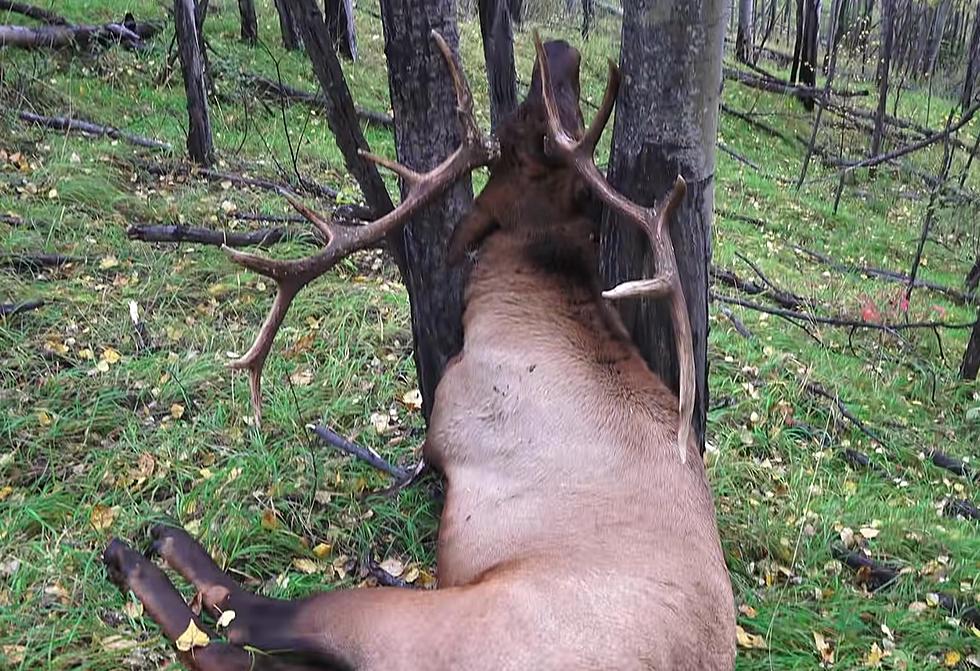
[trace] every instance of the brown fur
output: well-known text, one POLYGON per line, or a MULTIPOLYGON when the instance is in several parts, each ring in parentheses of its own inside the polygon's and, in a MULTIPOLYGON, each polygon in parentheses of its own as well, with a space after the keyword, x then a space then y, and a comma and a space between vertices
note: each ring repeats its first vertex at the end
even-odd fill
MULTIPOLYGON (((203 591, 206 607, 237 610, 230 641, 303 654, 276 658, 257 657, 260 665, 294 669, 423 670, 731 670, 734 663, 734 608, 730 582, 720 546, 711 493, 697 447, 691 442, 686 465, 676 459, 677 399, 642 360, 616 313, 600 298, 595 219, 589 216, 590 199, 573 171, 548 159, 542 145, 544 110, 533 92, 501 134, 501 156, 483 193, 452 244, 457 253, 474 252, 478 258, 467 284, 463 351, 448 367, 438 387, 424 457, 445 475, 447 490, 438 543, 440 589, 432 593, 392 589, 337 591, 297 602, 276 602, 246 594, 212 565, 197 545, 180 532, 158 531, 158 548, 166 560, 203 591)), ((580 132, 577 52, 564 44, 550 43, 557 81, 564 84, 563 120, 570 131, 580 132)), ((153 599, 152 572, 118 546, 107 552, 111 567, 133 564, 120 578, 144 600, 153 599)), ((188 615, 177 606, 152 611, 167 633, 182 630, 188 615)), ((192 660, 198 669, 247 668, 239 665, 213 666, 192 660)), ((225 648, 209 647, 214 658, 232 654, 225 648)))

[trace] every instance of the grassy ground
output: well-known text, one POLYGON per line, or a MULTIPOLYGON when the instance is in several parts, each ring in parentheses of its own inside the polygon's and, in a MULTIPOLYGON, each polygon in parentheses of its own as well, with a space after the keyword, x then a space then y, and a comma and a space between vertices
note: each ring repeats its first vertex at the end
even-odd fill
MULTIPOLYGON (((0 213, 18 214, 22 224, 0 224, 4 252, 51 251, 79 257, 69 265, 41 271, 0 269, 0 303, 43 297, 45 308, 0 321, 0 668, 149 668, 173 659, 154 626, 107 582, 98 556, 111 535, 139 540, 151 521, 176 521, 194 532, 243 582, 267 595, 293 597, 319 589, 360 584, 353 561, 366 553, 401 563, 412 581, 432 580, 437 510, 425 485, 386 501, 362 500, 361 493, 388 484, 378 474, 312 444, 303 424, 322 420, 401 464, 415 460, 424 422, 404 396, 415 388, 406 295, 390 265, 370 253, 349 261, 296 300, 266 369, 264 428, 251 427, 246 380, 225 368, 230 354, 245 350, 270 301, 270 285, 230 264, 216 248, 129 243, 127 224, 181 222, 245 230, 234 212, 285 213, 284 202, 265 193, 197 179, 155 177, 132 167, 132 159, 180 159, 185 121, 180 75, 162 78, 169 39, 162 34, 146 54, 112 50, 94 57, 1 52, 0 213), (15 119, 19 109, 87 117, 171 142, 173 155, 29 127, 15 119), (154 348, 137 349, 129 302, 136 301, 154 348)), ((812 336, 780 319, 732 308, 756 338, 740 337, 715 304, 712 308, 709 468, 745 637, 739 669, 813 669, 833 651, 835 668, 968 668, 980 650, 980 634, 933 604, 940 591, 974 605, 980 593, 977 523, 944 517, 938 509, 947 497, 976 499, 975 484, 932 466, 925 455, 935 447, 960 458, 978 458, 980 389, 955 379, 967 333, 921 331, 894 336, 811 325, 812 336), (873 595, 830 555, 841 536, 906 569, 896 586, 873 595), (805 393, 806 382, 819 382, 883 439, 874 443, 840 416, 830 400, 805 393), (889 474, 852 469, 840 456, 849 447, 870 454, 889 474)), ((834 271, 793 250, 799 243, 845 262, 908 270, 928 194, 918 181, 887 169, 850 180, 838 215, 832 212, 835 176, 815 161, 805 188, 793 191, 803 151, 725 114, 719 130, 723 144, 759 165, 759 171, 718 153, 714 263, 749 278, 748 258, 782 287, 814 299, 823 313, 859 317, 868 311, 896 320, 900 286, 834 271)), ((271 2, 260 2, 262 48, 239 45, 235 2, 213 0, 208 26, 220 94, 212 118, 222 168, 276 178, 278 162, 291 171, 290 144, 302 175, 355 193, 319 112, 257 101, 235 73, 259 72, 311 90, 315 86, 303 56, 281 52, 271 2)), ((958 287, 978 242, 973 213, 963 208, 942 208, 920 272, 930 280, 958 287)), ((359 12, 361 61, 346 70, 357 102, 376 109, 388 108, 378 19, 359 12)), ((724 102, 788 133, 808 134, 810 119, 795 101, 727 84, 724 102)), ((152 0, 56 3, 73 20, 108 21, 131 9, 142 20, 164 15, 152 0)), ((585 97, 600 100, 606 57, 619 49, 611 26, 583 47, 585 97)), ((971 321, 977 312, 921 289, 912 296, 911 317, 971 321)), ((485 119, 487 115, 477 27, 465 23, 461 48, 485 119)), ((533 53, 528 31, 517 35, 520 77, 527 82, 533 53)), ((899 112, 923 118, 924 93, 908 92, 899 112)), ((371 146, 391 155, 391 134, 368 128, 371 146)), ((843 144, 851 157, 867 152, 865 137, 847 134, 843 144)), ((937 171, 941 149, 913 157, 922 169, 937 171)), ((839 133, 827 116, 821 143, 838 147, 839 133)), ((937 126, 948 107, 933 99, 930 122, 937 126)), ((274 253, 300 254, 303 247, 291 242, 274 253)))

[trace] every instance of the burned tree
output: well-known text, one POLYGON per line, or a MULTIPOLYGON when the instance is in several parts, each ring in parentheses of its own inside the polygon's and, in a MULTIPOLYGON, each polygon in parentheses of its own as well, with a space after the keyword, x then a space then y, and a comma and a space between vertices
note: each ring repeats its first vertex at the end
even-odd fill
POLYGON ((738 5, 738 19, 736 39, 736 58, 740 61, 746 63, 754 63, 753 26, 753 18, 754 4, 753 0, 739 0, 738 5))
POLYGON ((509 3, 505 0, 479 0, 479 17, 490 95, 491 126, 495 131, 500 124, 517 106, 517 95, 513 45, 513 34, 509 3))
POLYGON ((353 61, 357 59, 357 47, 354 15, 353 0, 324 0, 324 18, 328 32, 333 40, 334 48, 346 59, 353 61))
POLYGON ((202 165, 210 165, 213 161, 213 146, 204 73, 204 62, 201 51, 202 41, 198 34, 197 13, 194 0, 174 0, 174 14, 177 44, 186 94, 188 117, 188 129, 187 146, 190 159, 202 165))
POLYGON ((258 26, 254 0, 238 0, 239 9, 241 21, 241 40, 254 45, 258 40, 258 26))
POLYGON ((972 103, 975 83, 980 66, 980 7, 977 8, 974 18, 967 57, 967 64, 960 101, 961 108, 965 110, 972 103))
MULTIPOLYGON (((820 0, 797 0, 797 6, 796 43, 794 49, 794 56, 791 77, 791 83, 800 83, 811 89, 815 87, 816 79, 817 57, 819 34, 820 0)), ((801 94, 800 98, 807 110, 812 110, 814 105, 813 95, 801 94)))
MULTIPOLYGON (((460 141, 457 125, 453 121, 456 115, 456 100, 450 78, 429 35, 432 30, 440 32, 455 51, 458 39, 452 0, 382 0, 381 7, 398 161, 417 171, 429 170, 453 151, 460 141)), ((461 317, 463 267, 450 267, 447 261, 447 243, 454 228, 468 210, 473 195, 469 176, 459 180, 443 199, 423 209, 406 224, 404 231, 407 270, 405 281, 410 299, 416 363, 426 416, 431 412, 435 389, 447 361, 458 352, 462 341, 461 317)), ((402 183, 402 192, 406 194, 407 184, 402 183)))
POLYGON ((882 142, 884 138, 886 107, 888 92, 893 43, 895 8, 895 0, 881 0, 882 17, 881 22, 881 52, 879 57, 877 73, 878 91, 878 100, 874 120, 870 155, 876 156, 880 153, 882 142))
MULTIPOLYGON (((671 234, 691 325, 696 371, 696 398, 693 425, 703 448, 707 402, 707 305, 716 138, 726 4, 725 0, 698 0, 664 5, 653 0, 639 0, 624 5, 621 65, 626 84, 619 97, 609 169, 609 180, 625 197, 649 206, 669 192, 678 174, 688 182, 687 194, 677 211, 671 234)), ((648 363, 673 389, 678 390, 679 369, 668 307, 646 300, 629 300, 619 306, 623 318, 648 363)), ((611 285, 651 274, 651 261, 642 237, 620 225, 607 212, 603 227, 602 273, 611 285)))
POLYGON ((300 49, 302 45, 299 29, 291 7, 292 0, 274 0, 278 15, 282 39, 282 43, 284 48, 291 51, 300 49))

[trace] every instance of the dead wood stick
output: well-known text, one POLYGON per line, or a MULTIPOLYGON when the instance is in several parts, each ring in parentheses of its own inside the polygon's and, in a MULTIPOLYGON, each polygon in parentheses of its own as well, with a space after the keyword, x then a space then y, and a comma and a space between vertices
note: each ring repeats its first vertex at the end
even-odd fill
POLYGON ((873 167, 896 159, 920 150, 947 138, 968 123, 980 108, 980 100, 969 107, 957 122, 948 126, 945 130, 933 134, 919 141, 879 155, 858 161, 850 162, 843 162, 844 171, 873 167))
POLYGON ((186 242, 210 245, 236 247, 271 245, 290 239, 305 239, 312 241, 313 235, 302 231, 283 228, 267 228, 244 232, 220 230, 180 225, 130 225, 127 229, 127 238, 147 242, 168 242, 179 243, 186 242))
MULTIPOLYGON (((793 244, 792 248, 818 262, 828 266, 839 272, 861 274, 878 279, 906 284, 913 279, 907 274, 897 271, 868 266, 858 266, 841 263, 824 254, 801 245, 793 244)), ((963 292, 931 281, 915 278, 914 287, 930 290, 944 295, 959 304, 971 304, 976 302, 978 297, 972 293, 963 292)))
POLYGON ((40 299, 34 299, 18 303, 0 304, 0 316, 6 317, 37 309, 43 306, 46 303, 40 299))
POLYGON ((954 517, 961 516, 966 519, 976 520, 980 520, 980 509, 968 499, 953 499, 946 502, 943 510, 944 514, 950 517, 954 517))
POLYGON ((33 254, 4 254, 0 255, 0 267, 10 267, 22 270, 35 270, 46 267, 54 267, 74 262, 85 261, 81 258, 68 256, 58 254, 38 253, 33 254))
POLYGON ((68 131, 73 131, 88 135, 100 137, 104 136, 116 139, 120 139, 139 146, 157 149, 171 150, 171 144, 162 141, 126 132, 114 127, 74 118, 45 116, 23 111, 18 115, 21 120, 54 129, 68 131))
POLYGON ((397 481, 401 482, 409 480, 413 474, 408 471, 393 465, 371 451, 348 440, 324 425, 308 425, 309 429, 313 431, 323 442, 349 455, 361 460, 375 468, 391 476, 397 481))
POLYGON ((833 402, 842 416, 846 419, 860 431, 876 442, 882 445, 886 445, 885 441, 879 436, 871 430, 858 418, 852 413, 836 393, 831 393, 825 389, 822 385, 812 382, 804 385, 804 388, 808 393, 825 398, 833 402))
MULTIPOLYGON (((796 85, 783 80, 757 76, 729 67, 724 67, 724 77, 729 80, 736 81, 748 87, 773 93, 806 97, 815 97, 822 94, 824 90, 815 87, 796 85)), ((835 89, 830 92, 837 97, 861 97, 869 95, 869 91, 865 89, 859 90, 835 89)))
POLYGON ((720 150, 739 162, 753 169, 758 172, 764 172, 760 166, 749 159, 734 151, 723 143, 719 141, 717 145, 720 150))
POLYGON ((974 474, 971 468, 963 461, 957 458, 949 456, 938 450, 932 450, 929 455, 933 464, 957 475, 968 479, 972 479, 974 474))
POLYGON ((711 292, 710 297, 715 300, 782 317, 820 324, 843 327, 862 328, 890 332, 923 328, 968 329, 974 327, 974 322, 957 323, 942 321, 930 321, 903 323, 880 323, 844 318, 824 317, 792 310, 770 307, 754 303, 733 297, 724 296, 711 292))
POLYGON ((965 624, 972 627, 980 627, 980 608, 973 606, 969 606, 964 603, 955 596, 943 593, 938 594, 939 605, 953 616, 965 624))
MULTIPOLYGON (((873 121, 875 115, 875 111, 852 107, 826 100, 821 103, 830 112, 839 116, 859 120, 873 121)), ((886 125, 902 131, 907 131, 923 137, 929 137, 940 131, 916 123, 912 121, 885 114, 883 120, 886 125)), ((950 139, 958 148, 969 151, 970 147, 965 143, 957 138, 950 139)))
POLYGON ((244 221, 253 221, 283 223, 309 223, 304 217, 297 215, 275 215, 259 213, 234 212, 229 218, 244 221))
POLYGON ((980 255, 977 259, 971 270, 967 274, 964 283, 966 287, 969 291, 975 291, 980 283, 980 255))
POLYGON ((24 224, 24 221, 22 217, 14 215, 0 214, 0 222, 13 226, 19 226, 24 224))
MULTIPOLYGON (((251 84, 257 88, 259 92, 275 99, 284 99, 301 102, 325 109, 328 103, 322 94, 305 91, 253 73, 245 73, 244 78, 251 84)), ((355 112, 360 119, 370 124, 386 128, 393 128, 394 123, 391 115, 368 109, 359 105, 355 105, 355 112)))
POLYGON ((832 555, 848 567, 858 573, 861 582, 867 586, 870 591, 875 591, 893 585, 900 575, 900 570, 896 567, 890 565, 878 563, 861 553, 849 550, 836 544, 831 547, 832 555))
POLYGON ((19 14, 51 25, 70 25, 66 19, 55 13, 36 6, 25 3, 8 0, 0 0, 0 11, 5 11, 19 14))
POLYGON ((47 25, 39 27, 0 25, 0 47, 13 47, 25 49, 74 47, 84 49, 99 45, 119 44, 131 48, 141 48, 145 46, 144 40, 157 32, 158 28, 151 24, 138 24, 128 27, 120 23, 107 23, 102 25, 47 25))
POLYGON ((719 312, 727 318, 732 324, 736 331, 744 338, 750 340, 755 339, 754 335, 736 315, 728 308, 724 306, 718 306, 719 312))

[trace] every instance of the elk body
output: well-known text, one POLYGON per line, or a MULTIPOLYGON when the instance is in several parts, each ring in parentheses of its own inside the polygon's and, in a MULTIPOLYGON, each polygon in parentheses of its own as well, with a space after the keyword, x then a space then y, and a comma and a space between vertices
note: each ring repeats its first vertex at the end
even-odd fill
MULTIPOLYGON (((383 588, 328 592, 297 601, 273 600, 243 592, 183 530, 154 529, 154 547, 166 562, 195 586, 208 613, 235 610, 225 643, 213 642, 181 653, 187 666, 204 671, 220 669, 493 670, 521 669, 728 670, 734 665, 734 608, 730 582, 719 542, 712 497, 697 446, 684 432, 678 459, 679 400, 646 365, 614 310, 602 296, 597 259, 596 196, 612 208, 632 208, 654 244, 683 189, 680 185, 658 213, 627 203, 581 164, 589 158, 615 99, 614 75, 597 123, 583 134, 578 101, 578 52, 563 42, 542 45, 528 98, 500 132, 500 156, 491 165, 491 178, 452 240, 451 254, 476 257, 465 295, 464 346, 439 383, 424 452, 425 460, 444 474, 447 489, 438 542, 439 590, 429 591, 383 588)), ((204 629, 161 570, 118 540, 104 554, 112 579, 135 592, 169 639, 177 640, 192 620, 204 629)), ((617 294, 642 292, 674 299, 677 278, 662 275, 614 290, 617 294)), ((428 178, 390 166, 424 186, 428 178)), ((461 104, 469 102, 458 76, 461 104)))

